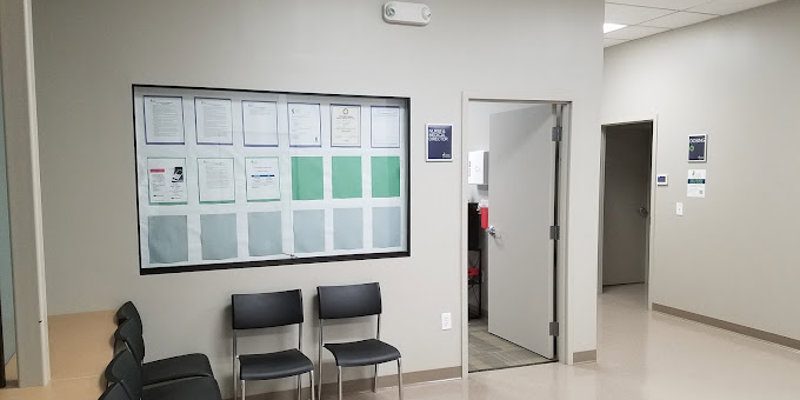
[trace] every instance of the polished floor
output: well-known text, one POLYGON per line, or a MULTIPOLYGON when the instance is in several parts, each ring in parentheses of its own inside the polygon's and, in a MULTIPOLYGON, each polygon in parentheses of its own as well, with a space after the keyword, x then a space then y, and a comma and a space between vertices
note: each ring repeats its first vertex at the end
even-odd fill
MULTIPOLYGON (((709 400, 800 399, 800 352, 711 327, 658 313, 649 312, 645 305, 645 289, 643 285, 612 287, 600 297, 599 362, 567 367, 558 363, 474 373, 465 381, 457 380, 406 387, 405 400, 509 399, 610 400, 709 400)), ((397 398, 396 390, 386 389, 375 393, 364 393, 347 397, 354 400, 393 400, 397 398)))
POLYGON ((468 361, 468 370, 473 372, 530 365, 551 361, 540 355, 493 334, 488 331, 488 318, 469 320, 468 333, 469 340, 468 361))

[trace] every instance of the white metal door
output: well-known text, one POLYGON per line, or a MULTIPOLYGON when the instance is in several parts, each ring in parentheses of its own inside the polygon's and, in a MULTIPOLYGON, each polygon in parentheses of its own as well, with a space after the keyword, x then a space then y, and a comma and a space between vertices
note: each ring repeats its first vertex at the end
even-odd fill
POLYGON ((537 104, 524 109, 494 114, 490 117, 489 186, 489 223, 495 232, 488 237, 488 314, 489 332, 519 345, 547 358, 554 358, 554 341, 550 333, 550 322, 554 320, 554 243, 550 236, 550 226, 554 225, 555 143, 552 139, 552 130, 556 121, 553 104, 537 104))

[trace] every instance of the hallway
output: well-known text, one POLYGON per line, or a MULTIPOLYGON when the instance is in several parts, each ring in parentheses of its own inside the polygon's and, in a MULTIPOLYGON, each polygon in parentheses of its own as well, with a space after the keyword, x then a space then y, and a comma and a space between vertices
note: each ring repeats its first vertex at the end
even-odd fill
MULTIPOLYGON (((560 364, 550 364, 470 374, 469 382, 451 381, 407 387, 406 400, 439 399, 589 399, 622 400, 659 399, 669 400, 710 399, 797 399, 800 392, 800 351, 771 344, 726 331, 647 310, 645 306, 646 294, 644 285, 611 286, 600 298, 599 362, 571 367, 560 364)), ((384 389, 377 394, 363 393, 351 398, 362 400, 396 400, 396 390, 384 389)))

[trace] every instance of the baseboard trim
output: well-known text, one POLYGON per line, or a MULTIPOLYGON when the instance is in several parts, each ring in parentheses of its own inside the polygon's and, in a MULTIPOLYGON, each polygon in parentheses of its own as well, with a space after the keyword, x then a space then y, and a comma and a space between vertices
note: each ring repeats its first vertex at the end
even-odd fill
MULTIPOLYGON (((462 370, 462 366, 419 371, 403 373, 403 382, 404 386, 411 384, 447 380, 461 377, 462 370)), ((343 381, 343 393, 354 393, 372 391, 372 379, 367 378, 343 381)), ((270 399, 281 400, 293 400, 297 398, 297 390, 288 390, 266 393, 247 394, 247 400, 263 399, 267 394, 270 399)), ((378 377, 378 388, 397 387, 397 376, 391 374, 378 377)), ((323 384, 323 393, 337 393, 338 390, 336 382, 323 384)), ((308 399, 310 395, 308 387, 303 387, 301 395, 302 399, 308 399)), ((303 377, 304 384, 307 384, 307 378, 303 377)))
POLYGON ((788 347, 800 350, 800 340, 795 339, 738 324, 675 308, 656 303, 652 303, 652 310, 666 314, 697 322, 723 329, 758 339, 788 347))
POLYGON ((592 362, 597 361, 597 349, 592 350, 577 352, 573 353, 573 363, 579 363, 592 362))

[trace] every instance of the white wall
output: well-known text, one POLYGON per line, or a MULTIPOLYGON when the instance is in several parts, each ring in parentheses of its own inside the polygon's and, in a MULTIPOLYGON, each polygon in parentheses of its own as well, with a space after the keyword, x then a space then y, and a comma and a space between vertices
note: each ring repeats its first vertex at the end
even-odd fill
POLYGON ((606 49, 603 123, 654 118, 657 114, 657 172, 670 174, 670 186, 656 189, 654 255, 650 279, 651 301, 800 340, 800 319, 796 318, 800 294, 800 270, 797 266, 800 249, 797 244, 800 215, 797 206, 800 190, 796 179, 800 164, 796 149, 800 146, 800 78, 797 67, 800 63, 800 1, 788 0, 683 29, 606 49), (708 169, 707 198, 686 198, 687 154, 687 134, 709 133, 708 162, 694 167, 708 169), (685 203, 684 217, 673 215, 676 201, 685 203))
MULTIPOLYGON (((572 174, 570 194, 569 255, 569 317, 567 331, 570 352, 595 349, 595 309, 600 81, 602 57, 601 38, 602 3, 591 0, 510 1, 489 8, 483 1, 429 1, 434 20, 425 28, 387 25, 380 19, 382 0, 294 1, 289 2, 188 0, 162 1, 36 0, 34 17, 42 156, 49 312, 57 314, 114 308, 127 299, 135 301, 143 313, 150 359, 194 350, 208 353, 224 390, 228 390, 230 348, 227 309, 230 293, 303 288, 309 317, 316 285, 380 280, 385 300, 384 338, 401 348, 407 372, 461 366, 461 334, 458 322, 451 331, 439 330, 440 312, 451 311, 455 321, 461 320, 461 155, 457 152, 453 163, 424 163, 424 124, 429 121, 455 121, 455 149, 460 149, 461 92, 487 91, 574 101, 572 174), (135 188, 130 84, 139 83, 314 92, 410 96, 412 100, 411 191, 411 258, 143 276, 138 272, 135 188)), ((316 333, 309 320, 305 347, 315 355, 316 333)))

